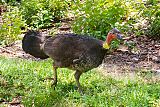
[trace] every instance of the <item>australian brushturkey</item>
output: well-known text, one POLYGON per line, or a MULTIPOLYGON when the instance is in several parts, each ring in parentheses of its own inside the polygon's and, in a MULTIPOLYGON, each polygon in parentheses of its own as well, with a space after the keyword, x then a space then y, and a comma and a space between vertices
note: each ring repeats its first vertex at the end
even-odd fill
POLYGON ((81 93, 81 86, 79 82, 79 79, 82 73, 97 67, 101 64, 106 52, 108 51, 109 47, 110 44, 113 39, 120 39, 121 37, 120 31, 114 28, 108 34, 107 38, 105 42, 102 41, 89 36, 73 34, 58 34, 53 37, 47 36, 42 36, 42 34, 36 31, 28 31, 25 35, 22 41, 22 47, 25 52, 30 54, 36 57, 44 59, 49 57, 53 59, 54 61, 53 65, 54 75, 54 83, 52 84, 56 85, 57 83, 57 69, 58 67, 63 68, 63 67, 71 69, 76 71, 74 76, 75 76, 76 81, 78 88, 78 89, 81 93))

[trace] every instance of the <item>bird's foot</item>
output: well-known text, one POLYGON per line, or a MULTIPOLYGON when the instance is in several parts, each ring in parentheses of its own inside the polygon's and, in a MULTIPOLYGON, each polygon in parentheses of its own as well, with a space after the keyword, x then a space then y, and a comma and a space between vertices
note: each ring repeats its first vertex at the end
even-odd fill
POLYGON ((77 88, 79 87, 75 86, 75 90, 76 90, 81 94, 79 95, 84 95, 82 88, 77 88))
POLYGON ((81 91, 83 90, 78 88, 78 90, 80 94, 80 95, 84 95, 83 91, 81 91))
POLYGON ((51 86, 52 88, 53 86, 54 90, 57 84, 57 80, 54 78, 52 78, 48 77, 50 78, 45 78, 45 80, 52 80, 51 86))
POLYGON ((55 80, 52 80, 51 86, 52 88, 53 86, 54 90, 57 84, 57 80, 53 79, 55 80))
POLYGON ((54 78, 48 77, 46 78, 44 79, 46 80, 56 80, 54 78))

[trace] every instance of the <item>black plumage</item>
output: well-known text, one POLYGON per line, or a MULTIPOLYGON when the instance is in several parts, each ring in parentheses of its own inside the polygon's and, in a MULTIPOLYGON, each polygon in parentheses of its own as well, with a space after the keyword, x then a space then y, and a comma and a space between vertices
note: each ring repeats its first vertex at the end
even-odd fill
POLYGON ((45 59, 50 57, 46 55, 41 48, 42 48, 42 46, 45 41, 46 40, 52 36, 42 36, 42 35, 41 33, 37 31, 29 30, 25 35, 22 41, 22 47, 25 52, 30 54, 37 58, 45 59))
POLYGON ((72 34, 60 34, 55 37, 48 39, 44 44, 43 49, 46 55, 47 55, 54 60, 54 65, 58 67, 66 67, 74 70, 78 70, 82 72, 84 72, 96 67, 100 65, 101 64, 103 59, 106 52, 105 48, 104 50, 103 47, 103 42, 97 39, 87 36, 72 34))

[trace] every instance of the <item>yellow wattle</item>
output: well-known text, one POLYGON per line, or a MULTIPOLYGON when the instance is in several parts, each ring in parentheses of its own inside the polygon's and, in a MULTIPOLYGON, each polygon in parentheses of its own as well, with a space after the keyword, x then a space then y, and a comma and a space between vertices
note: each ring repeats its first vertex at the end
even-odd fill
POLYGON ((107 42, 104 42, 103 45, 104 50, 105 49, 109 49, 110 47, 107 42))

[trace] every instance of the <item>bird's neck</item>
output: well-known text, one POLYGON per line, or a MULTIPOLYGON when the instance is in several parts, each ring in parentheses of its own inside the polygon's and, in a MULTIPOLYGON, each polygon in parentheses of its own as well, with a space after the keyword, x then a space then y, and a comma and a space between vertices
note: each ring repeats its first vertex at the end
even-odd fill
POLYGON ((103 42, 103 48, 105 49, 109 49, 110 47, 110 46, 107 42, 103 42))
POLYGON ((110 47, 110 45, 111 41, 115 38, 111 37, 113 36, 108 34, 106 39, 103 43, 103 48, 105 49, 109 49, 110 47))

